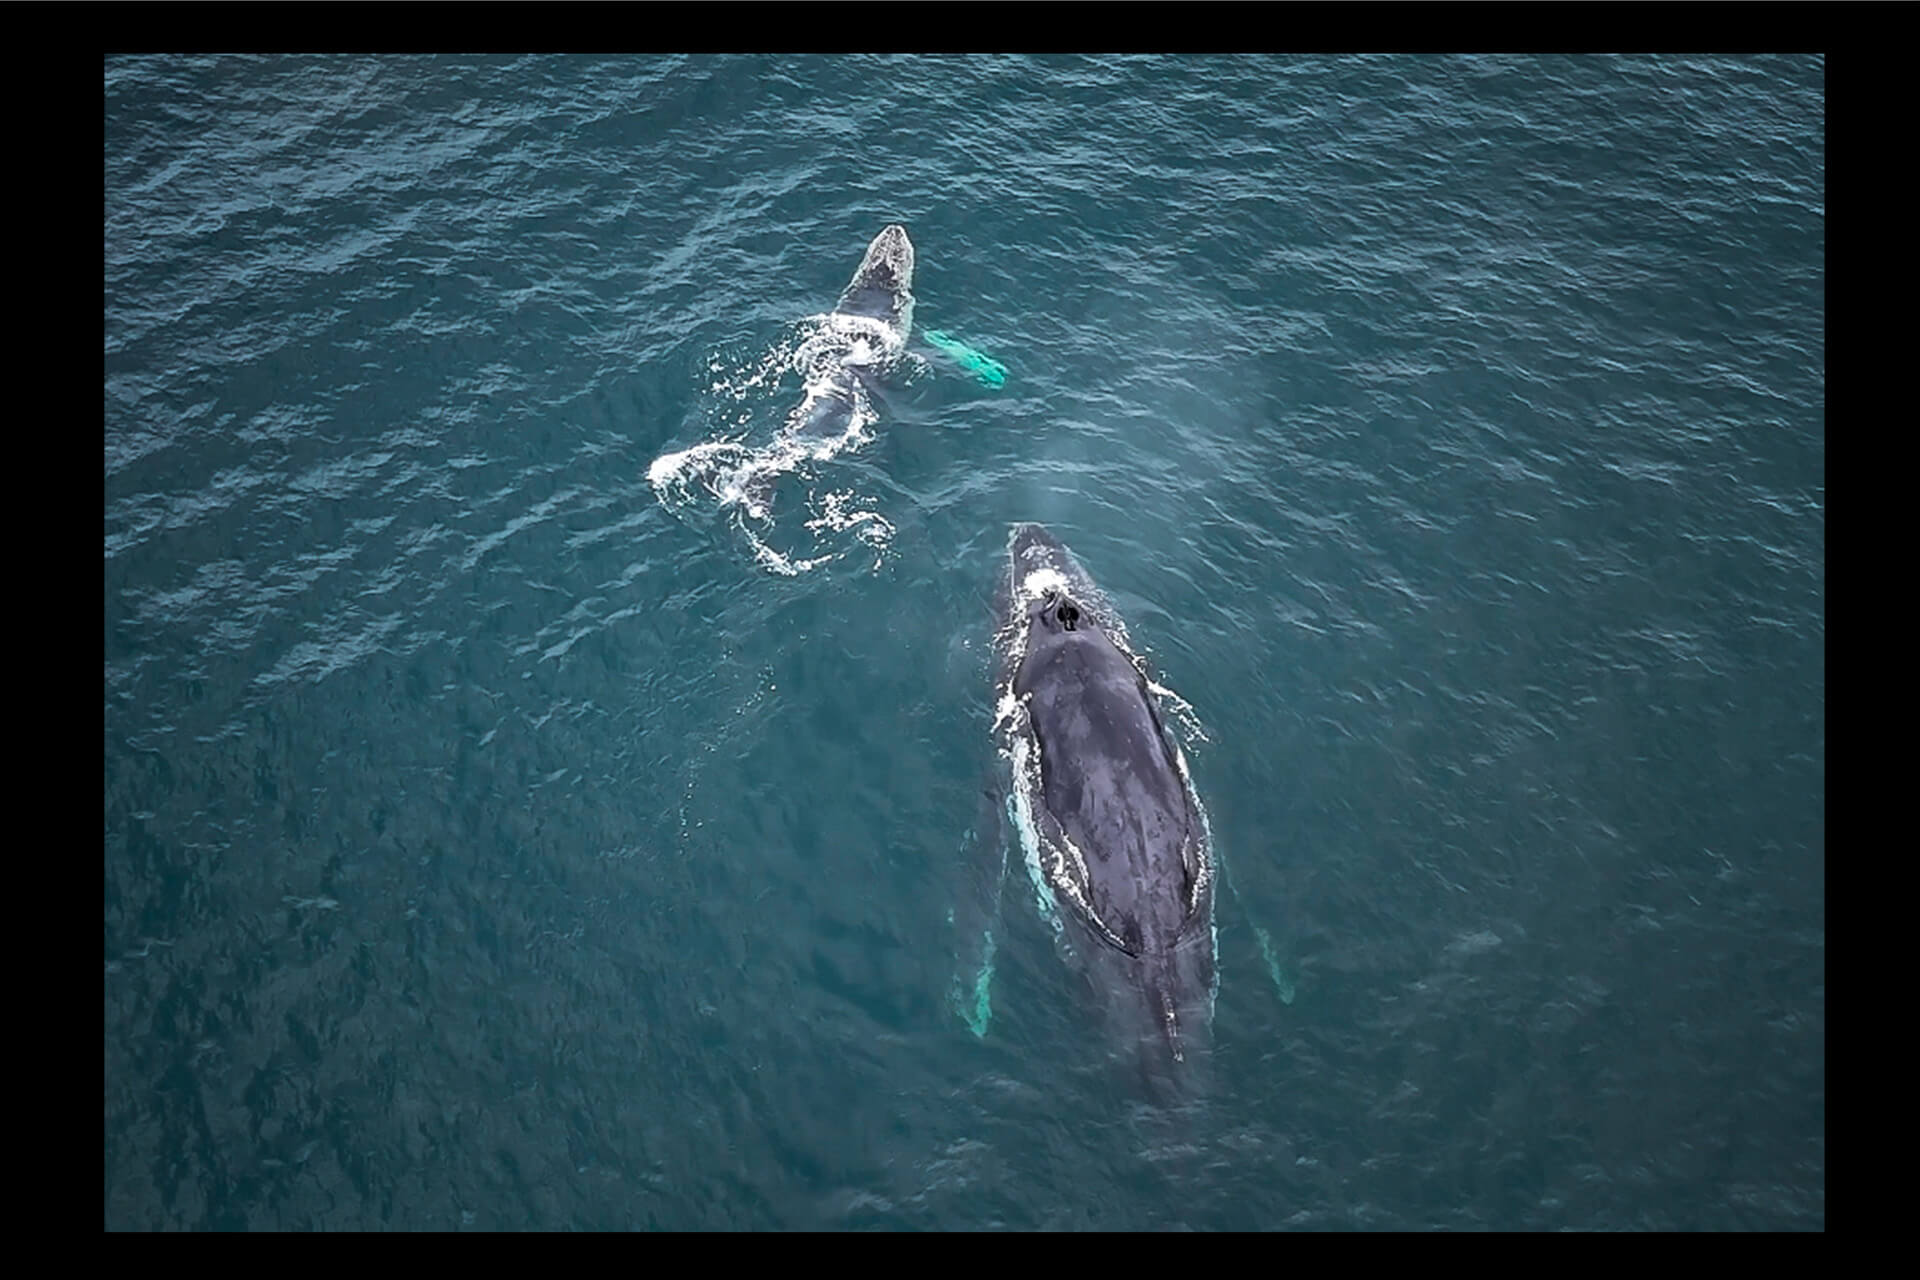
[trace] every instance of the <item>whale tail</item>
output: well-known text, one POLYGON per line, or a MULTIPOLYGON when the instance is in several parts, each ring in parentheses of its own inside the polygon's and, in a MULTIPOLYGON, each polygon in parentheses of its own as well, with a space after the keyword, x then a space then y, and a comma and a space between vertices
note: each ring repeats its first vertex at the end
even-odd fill
POLYGON ((1149 1014, 1158 1029, 1144 1029, 1135 1043, 1134 1069, 1144 1093, 1156 1106, 1176 1109, 1192 1102, 1205 1091, 1200 1079, 1204 1066, 1197 1056, 1200 1046, 1190 1038, 1171 968, 1150 967, 1144 985, 1149 1014))
POLYGON ((1154 969, 1150 970, 1147 987, 1151 1008, 1170 1057, 1176 1063, 1185 1062, 1186 1052, 1179 1019, 1179 1008, 1172 994, 1173 987, 1170 966, 1163 960, 1155 962, 1154 969))

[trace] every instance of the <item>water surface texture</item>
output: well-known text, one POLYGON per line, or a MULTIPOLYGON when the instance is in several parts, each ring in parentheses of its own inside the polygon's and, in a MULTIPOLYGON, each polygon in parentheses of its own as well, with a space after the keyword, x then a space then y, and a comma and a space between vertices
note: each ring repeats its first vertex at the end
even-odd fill
POLYGON ((105 62, 104 1222, 111 1229, 1815 1229, 1824 1228, 1824 62, 1818 58, 209 58, 105 62), (970 865, 992 806, 991 597, 1012 521, 1045 521, 1087 566, 1184 712, 1176 725, 1233 891, 1218 898, 1220 984, 1205 1096, 1168 1110, 1130 1088, 1015 864, 1001 907, 985 1036, 955 1003, 970 865), (821 324, 871 238, 896 221, 917 250, 915 333, 890 380, 833 448, 778 454, 821 324), (756 457, 771 483, 757 513, 719 479, 756 457), (1005 368, 989 386, 926 329, 1005 368))

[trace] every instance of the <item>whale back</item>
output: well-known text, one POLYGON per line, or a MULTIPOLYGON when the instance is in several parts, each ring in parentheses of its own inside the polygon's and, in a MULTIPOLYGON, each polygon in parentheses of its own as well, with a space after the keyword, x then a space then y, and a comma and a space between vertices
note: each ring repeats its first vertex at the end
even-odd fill
POLYGON ((1197 827, 1171 746, 1144 678, 1095 620, 1069 596, 1059 594, 1030 608, 1028 648, 1011 688, 1023 700, 1037 745, 1044 812, 1081 857, 1084 901, 1106 938, 1134 957, 1175 946, 1195 914, 1198 870, 1197 827))

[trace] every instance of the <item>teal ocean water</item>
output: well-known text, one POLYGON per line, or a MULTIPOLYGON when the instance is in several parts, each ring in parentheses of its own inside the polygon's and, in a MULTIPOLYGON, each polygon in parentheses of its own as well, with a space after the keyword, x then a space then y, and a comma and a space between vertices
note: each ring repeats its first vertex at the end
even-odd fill
POLYGON ((105 65, 104 1219, 108 1229, 1820 1229, 1824 1227, 1824 61, 1819 58, 268 58, 110 58, 105 65), (1001 903, 984 1035, 954 993, 976 951, 962 922, 994 785, 990 599, 1012 521, 1045 521, 1086 563, 1183 709, 1175 723, 1233 890, 1218 902, 1220 984, 1205 1095, 1171 1110, 1131 1089, 1016 866, 1001 903), (805 395, 822 322, 871 238, 898 221, 918 251, 909 352, 830 447, 798 451, 783 428, 805 395), (996 387, 952 343, 1004 368, 996 387))

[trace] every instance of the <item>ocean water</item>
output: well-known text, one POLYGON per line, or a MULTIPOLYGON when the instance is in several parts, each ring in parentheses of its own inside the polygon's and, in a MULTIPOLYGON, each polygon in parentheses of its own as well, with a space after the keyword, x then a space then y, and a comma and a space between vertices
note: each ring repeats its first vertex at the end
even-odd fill
POLYGON ((1824 1227, 1824 61, 1817 57, 877 58, 280 57, 110 58, 105 65, 104 1221, 109 1229, 1820 1229, 1824 1227), (1233 888, 1218 904, 1221 981, 1205 1097, 1173 1113, 1130 1091, 1016 869, 1005 890, 984 1036, 952 999, 970 944, 953 922, 994 801, 989 604, 1011 521, 1044 520, 1085 562, 1184 711, 1178 729, 1233 888), (833 447, 794 451, 783 427, 808 388, 806 351, 871 237, 904 224, 919 258, 910 351, 833 447), (935 329, 1003 364, 1005 385, 984 384, 922 333, 935 329))

